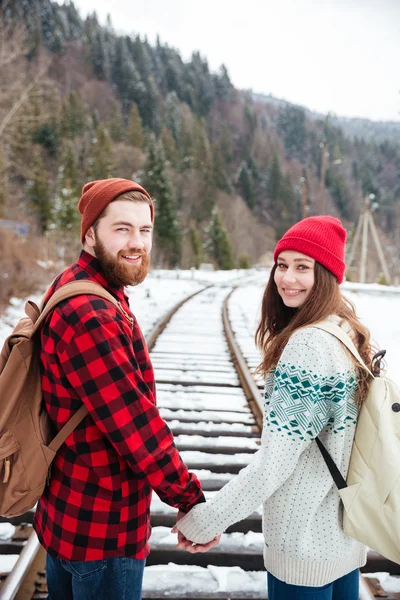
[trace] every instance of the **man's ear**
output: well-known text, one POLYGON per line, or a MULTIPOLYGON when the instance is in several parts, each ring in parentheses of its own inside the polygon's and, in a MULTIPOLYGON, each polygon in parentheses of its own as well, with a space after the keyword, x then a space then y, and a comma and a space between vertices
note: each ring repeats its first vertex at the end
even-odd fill
POLYGON ((90 227, 86 233, 85 236, 85 242, 88 246, 92 248, 95 246, 96 242, 94 228, 92 227, 90 227))

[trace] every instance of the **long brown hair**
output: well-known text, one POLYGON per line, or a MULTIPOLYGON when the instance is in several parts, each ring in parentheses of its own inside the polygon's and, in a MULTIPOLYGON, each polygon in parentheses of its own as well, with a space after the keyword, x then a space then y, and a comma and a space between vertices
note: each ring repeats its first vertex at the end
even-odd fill
MULTIPOLYGON (((315 278, 313 288, 302 306, 298 309, 285 306, 278 292, 274 279, 277 263, 272 269, 262 300, 261 318, 255 335, 256 343, 262 352, 263 358, 257 371, 265 376, 274 369, 291 335, 299 328, 311 325, 324 319, 331 315, 336 315, 350 325, 353 335, 353 341, 366 365, 370 367, 374 351, 370 342, 370 332, 358 319, 353 303, 342 295, 336 277, 319 263, 315 262, 314 268, 315 278)), ((358 367, 359 375, 359 385, 357 397, 357 403, 362 401, 368 388, 368 373, 351 357, 358 367)))

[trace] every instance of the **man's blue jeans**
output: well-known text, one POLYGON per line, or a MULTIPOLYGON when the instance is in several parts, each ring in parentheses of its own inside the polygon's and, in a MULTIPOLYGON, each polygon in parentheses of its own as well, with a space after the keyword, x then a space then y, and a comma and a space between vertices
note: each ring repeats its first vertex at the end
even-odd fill
POLYGON ((268 573, 268 600, 358 600, 359 596, 359 570, 357 569, 329 584, 320 587, 298 586, 285 583, 268 573))
POLYGON ((46 565, 46 575, 49 595, 47 600, 141 600, 142 594, 142 584, 145 561, 126 557, 118 557, 85 562, 75 561, 68 561, 57 559, 47 554, 46 565))

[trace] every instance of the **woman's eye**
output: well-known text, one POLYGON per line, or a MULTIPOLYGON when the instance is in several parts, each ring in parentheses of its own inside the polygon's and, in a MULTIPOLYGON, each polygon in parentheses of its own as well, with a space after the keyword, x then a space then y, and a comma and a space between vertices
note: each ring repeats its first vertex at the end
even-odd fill
POLYGON ((301 270, 305 270, 309 269, 308 265, 299 265, 299 269, 301 270))
POLYGON ((287 265, 283 263, 278 263, 278 265, 277 265, 279 269, 282 269, 287 268, 287 265))
POLYGON ((126 231, 129 229, 125 228, 118 228, 117 231, 126 231))

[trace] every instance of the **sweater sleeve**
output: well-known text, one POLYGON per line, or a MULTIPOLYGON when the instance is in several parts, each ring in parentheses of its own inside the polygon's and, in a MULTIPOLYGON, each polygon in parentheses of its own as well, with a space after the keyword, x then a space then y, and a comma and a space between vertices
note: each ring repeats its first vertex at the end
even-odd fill
POLYGON ((275 370, 272 389, 265 394, 265 417, 261 448, 253 457, 249 465, 225 486, 206 504, 196 506, 176 524, 188 540, 199 543, 206 543, 225 530, 229 526, 245 518, 255 510, 281 486, 292 474, 302 453, 329 422, 331 409, 331 397, 327 383, 332 375, 329 371, 333 366, 325 359, 327 350, 320 347, 316 344, 310 345, 292 338, 285 348, 275 370))

